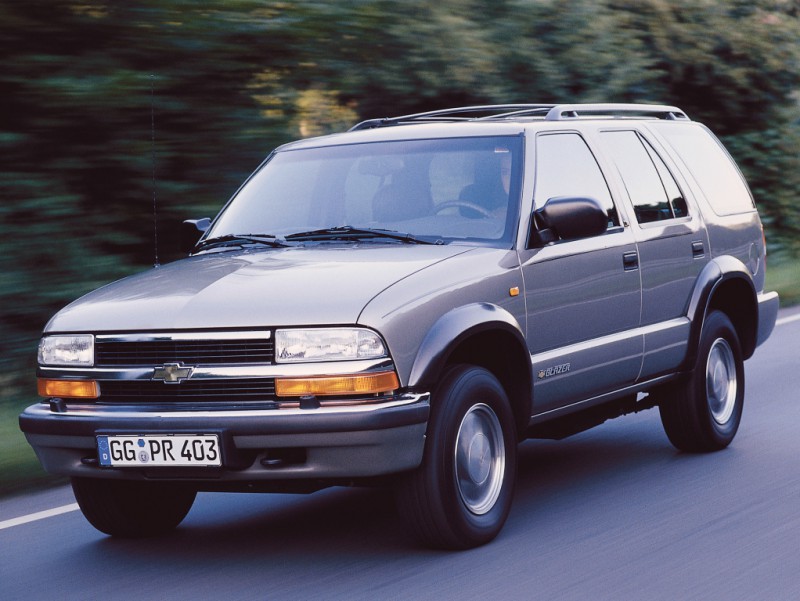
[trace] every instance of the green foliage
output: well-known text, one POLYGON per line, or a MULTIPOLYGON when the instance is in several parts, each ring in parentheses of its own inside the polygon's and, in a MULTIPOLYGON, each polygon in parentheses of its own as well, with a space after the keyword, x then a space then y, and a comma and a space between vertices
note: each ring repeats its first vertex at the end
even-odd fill
POLYGON ((785 0, 409 0, 272 1, 96 0, 0 0, 0 87, 0 152, 4 158, 0 179, 0 306, 0 368, 5 390, 0 405, 21 406, 31 395, 36 338, 50 315, 89 289, 154 264, 154 192, 158 199, 158 247, 161 262, 177 259, 177 227, 182 218, 212 216, 272 147, 294 138, 345 129, 358 120, 463 104, 497 102, 641 101, 676 104, 720 133, 747 176, 765 218, 770 248, 790 256, 799 252, 800 132, 800 17, 797 2, 785 0), (151 129, 151 103, 155 122, 155 145, 151 129))
POLYGON ((741 168, 759 205, 762 220, 768 233, 767 240, 769 250, 787 256, 800 256, 800 212, 797 207, 800 182, 800 120, 782 124, 782 129, 772 127, 759 131, 751 131, 725 137, 723 141, 741 168))
POLYGON ((678 103, 694 117, 706 123, 719 134, 724 135, 771 126, 785 108, 796 104, 791 96, 800 82, 800 49, 797 44, 798 20, 791 3, 771 0, 724 1, 714 0, 622 0, 608 4, 626 15, 629 31, 643 46, 656 76, 652 90, 656 96, 678 103))
POLYGON ((0 403, 0 498, 35 487, 51 486, 65 481, 65 479, 48 475, 40 465, 33 450, 25 441, 23 433, 19 430, 17 416, 24 406, 18 403, 0 403))
POLYGON ((773 255, 768 258, 768 268, 766 274, 766 289, 779 291, 781 304, 783 306, 790 306, 800 304, 800 261, 796 261, 796 257, 790 258, 783 255, 773 255))

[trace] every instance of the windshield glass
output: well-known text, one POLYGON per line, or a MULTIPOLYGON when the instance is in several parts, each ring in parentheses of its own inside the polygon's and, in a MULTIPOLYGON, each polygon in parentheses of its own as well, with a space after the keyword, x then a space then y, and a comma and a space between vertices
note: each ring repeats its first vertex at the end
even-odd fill
POLYGON ((367 143, 277 152, 247 183, 218 217, 207 237, 216 237, 233 234, 268 234, 282 237, 303 232, 346 226, 401 232, 423 240, 448 242, 467 241, 472 243, 508 246, 514 238, 518 207, 522 136, 504 136, 367 143))

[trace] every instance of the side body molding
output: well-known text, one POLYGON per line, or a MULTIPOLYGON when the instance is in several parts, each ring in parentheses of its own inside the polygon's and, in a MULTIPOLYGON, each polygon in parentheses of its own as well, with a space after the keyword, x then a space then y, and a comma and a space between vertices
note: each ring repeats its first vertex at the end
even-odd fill
POLYGON ((457 352, 464 352, 465 345, 469 345, 472 338, 478 344, 489 339, 503 343, 496 360, 503 358, 504 368, 513 370, 518 395, 524 391, 525 401, 530 407, 532 390, 531 386, 532 378, 530 356, 521 327, 515 318, 506 310, 496 305, 488 303, 473 303, 456 308, 441 316, 428 331, 420 347, 413 364, 409 379, 409 387, 433 387, 438 380, 448 360, 457 352), (507 357, 512 359, 506 363, 507 357))
POLYGON ((687 356, 682 368, 687 369, 694 364, 702 327, 706 316, 712 308, 720 308, 727 311, 739 333, 744 357, 749 358, 755 350, 758 319, 758 309, 757 294, 752 281, 752 277, 747 267, 735 257, 726 255, 713 258, 704 268, 699 275, 687 309, 687 315, 691 322, 691 330, 687 356))

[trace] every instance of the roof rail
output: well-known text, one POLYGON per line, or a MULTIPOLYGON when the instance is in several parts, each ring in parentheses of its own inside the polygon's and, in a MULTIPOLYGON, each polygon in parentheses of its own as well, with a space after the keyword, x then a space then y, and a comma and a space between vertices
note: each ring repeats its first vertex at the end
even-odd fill
POLYGON ((673 106, 641 104, 599 104, 516 104, 480 105, 451 108, 405 115, 396 117, 371 119, 363 121, 352 127, 349 131, 353 131, 422 122, 445 122, 499 120, 521 117, 539 117, 549 121, 569 120, 584 117, 650 117, 668 120, 689 120, 688 116, 680 109, 673 106))
POLYGON ((499 105, 479 105, 444 109, 405 115, 396 117, 365 120, 352 127, 349 131, 353 131, 418 122, 432 121, 437 122, 468 121, 494 119, 501 119, 513 116, 531 115, 536 114, 543 116, 556 105, 550 104, 501 104, 499 105))
POLYGON ((690 120, 685 112, 675 106, 640 104, 610 104, 599 103, 595 104, 567 104, 554 106, 547 114, 545 118, 550 121, 573 119, 583 117, 595 117, 599 116, 618 117, 650 117, 668 120, 690 120))

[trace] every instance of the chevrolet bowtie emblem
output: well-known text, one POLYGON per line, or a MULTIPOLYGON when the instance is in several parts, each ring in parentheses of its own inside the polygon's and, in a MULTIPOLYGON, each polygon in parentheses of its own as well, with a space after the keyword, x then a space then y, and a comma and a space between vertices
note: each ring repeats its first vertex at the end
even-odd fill
POLYGON ((167 363, 162 366, 154 368, 154 373, 151 379, 153 381, 162 381, 168 384, 177 384, 186 379, 189 379, 193 373, 194 367, 188 367, 178 363, 167 363))

